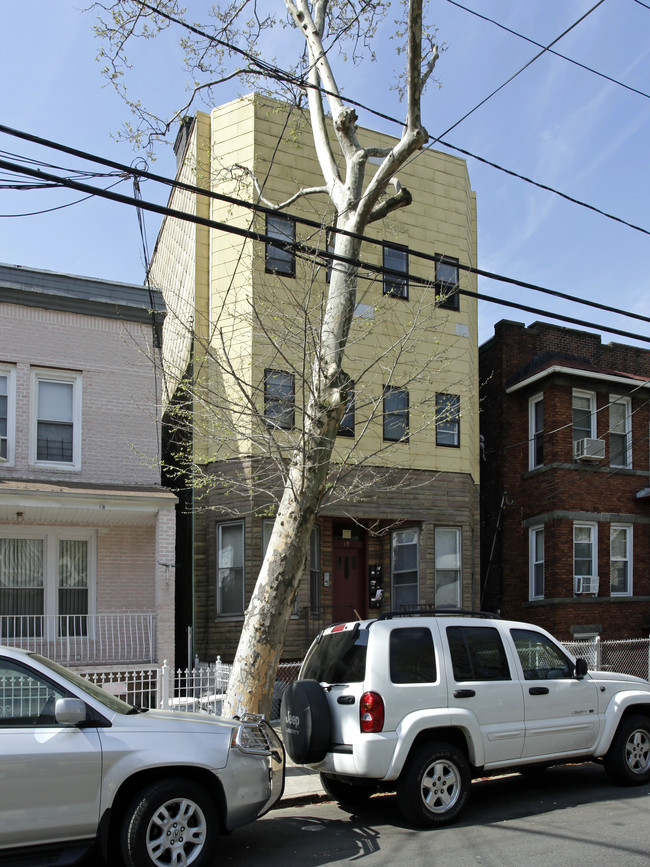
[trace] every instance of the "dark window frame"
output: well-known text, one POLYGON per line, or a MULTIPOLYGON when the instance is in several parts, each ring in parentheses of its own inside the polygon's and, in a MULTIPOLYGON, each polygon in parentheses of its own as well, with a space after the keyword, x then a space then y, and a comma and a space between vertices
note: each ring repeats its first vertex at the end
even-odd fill
POLYGON ((389 442, 398 442, 409 443, 409 393, 407 389, 401 387, 389 386, 385 386, 383 390, 383 440, 389 442), (401 417, 404 419, 403 428, 404 433, 400 436, 389 436, 387 434, 391 425, 391 421, 401 417), (392 395, 402 395, 404 398, 404 406, 399 409, 388 410, 386 404, 387 398, 392 395))
POLYGON ((436 301, 439 308, 457 311, 460 309, 460 296, 458 292, 459 284, 459 260, 453 257, 441 256, 436 263, 436 272, 435 283, 436 301), (455 279, 450 280, 448 277, 444 277, 440 275, 441 266, 444 267, 450 266, 455 268, 455 279))
POLYGON ((405 300, 409 300, 409 284, 408 280, 409 266, 409 248, 403 245, 384 243, 382 249, 383 289, 383 295, 398 298, 405 300), (401 254, 404 258, 404 267, 395 267, 395 263, 391 264, 387 263, 387 251, 396 254, 401 254), (399 276, 403 273, 403 277, 399 276))
MULTIPOLYGON (((273 244, 267 241, 265 248, 265 272, 291 277, 295 277, 296 272, 295 261, 295 252, 273 244)), ((296 224, 293 218, 283 214, 266 214, 266 235, 283 241, 287 244, 295 244, 296 238, 296 224), (273 226, 273 220, 278 224, 283 224, 291 230, 287 232, 282 232, 279 225, 273 226)))
POLYGON ((461 442, 461 426, 460 395, 452 394, 445 392, 440 392, 436 394, 436 446, 448 448, 460 448, 461 442), (451 398, 455 403, 455 414, 451 414, 450 410, 452 409, 450 402, 446 402, 443 407, 440 398, 451 398), (450 433, 454 436, 453 430, 455 433, 455 442, 447 442, 443 441, 442 437, 443 431, 446 435, 450 433), (445 413, 444 418, 439 418, 441 408, 445 413))
POLYGON ((337 436, 347 437, 350 438, 355 436, 355 389, 353 382, 348 390, 348 399, 346 403, 346 407, 337 432, 337 436))
POLYGON ((286 371, 267 367, 264 372, 264 418, 266 425, 270 428, 285 430, 291 430, 295 428, 295 375, 286 371), (272 394, 269 389, 271 375, 281 375, 290 379, 291 389, 287 394, 272 394), (280 407, 280 411, 276 414, 269 414, 270 407, 280 407), (278 422, 278 418, 286 416, 290 416, 290 421, 278 422))

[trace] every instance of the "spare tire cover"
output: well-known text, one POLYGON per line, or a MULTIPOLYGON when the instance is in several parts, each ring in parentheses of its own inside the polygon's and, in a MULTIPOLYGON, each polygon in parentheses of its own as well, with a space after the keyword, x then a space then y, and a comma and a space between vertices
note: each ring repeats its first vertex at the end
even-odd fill
POLYGON ((306 764, 320 762, 325 756, 331 741, 331 727, 330 712, 327 698, 321 685, 316 680, 299 680, 290 684, 283 693, 281 709, 281 729, 285 748, 293 762, 306 764))

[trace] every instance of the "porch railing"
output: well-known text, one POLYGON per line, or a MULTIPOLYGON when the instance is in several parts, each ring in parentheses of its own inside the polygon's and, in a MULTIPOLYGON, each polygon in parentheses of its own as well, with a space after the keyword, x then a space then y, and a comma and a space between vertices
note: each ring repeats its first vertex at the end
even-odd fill
POLYGON ((95 615, 0 615, 0 643, 17 647, 40 653, 66 665, 75 666, 101 664, 148 664, 156 662, 156 615, 151 612, 117 612, 95 615))

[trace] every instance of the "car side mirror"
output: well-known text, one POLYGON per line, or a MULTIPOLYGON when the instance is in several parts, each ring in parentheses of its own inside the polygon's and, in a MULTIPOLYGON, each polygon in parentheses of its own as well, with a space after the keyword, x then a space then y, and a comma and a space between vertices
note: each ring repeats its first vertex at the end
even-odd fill
POLYGON ((575 675, 577 679, 581 679, 585 677, 588 671, 588 666, 587 661, 583 658, 577 658, 575 668, 575 675))
POLYGON ((75 698, 59 698, 55 704, 55 719, 57 723, 63 726, 74 727, 86 722, 87 718, 87 711, 85 701, 75 698))

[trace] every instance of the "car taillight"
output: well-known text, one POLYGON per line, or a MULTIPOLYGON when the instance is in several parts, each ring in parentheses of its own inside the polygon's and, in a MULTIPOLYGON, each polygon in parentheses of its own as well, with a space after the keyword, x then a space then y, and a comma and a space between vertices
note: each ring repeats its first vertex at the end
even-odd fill
POLYGON ((362 732, 372 733, 382 731, 384 720, 384 705, 383 700, 380 695, 374 692, 365 692, 362 696, 360 702, 360 728, 362 732))

